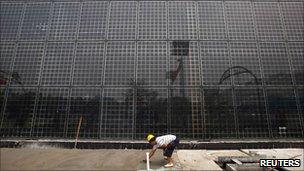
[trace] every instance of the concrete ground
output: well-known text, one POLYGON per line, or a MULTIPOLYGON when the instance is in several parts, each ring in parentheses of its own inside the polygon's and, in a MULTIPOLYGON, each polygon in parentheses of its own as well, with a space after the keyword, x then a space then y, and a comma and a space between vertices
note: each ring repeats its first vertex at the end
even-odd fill
MULTIPOLYGON (((143 150, 121 149, 117 150, 113 149, 102 149, 98 150, 80 149, 64 149, 48 147, 37 147, 33 148, 0 148, 1 155, 0 166, 1 166, 0 170, 146 170, 146 163, 142 162, 149 150, 143 150)), ((166 163, 162 155, 162 150, 158 150, 151 160, 151 170, 223 170, 216 162, 220 156, 247 156, 259 154, 265 155, 269 158, 287 159, 288 158, 298 158, 302 162, 301 167, 295 168, 286 168, 289 170, 304 170, 303 163, 303 149, 244 149, 240 150, 176 150, 173 155, 175 166, 172 168, 165 168, 162 166, 166 163)))

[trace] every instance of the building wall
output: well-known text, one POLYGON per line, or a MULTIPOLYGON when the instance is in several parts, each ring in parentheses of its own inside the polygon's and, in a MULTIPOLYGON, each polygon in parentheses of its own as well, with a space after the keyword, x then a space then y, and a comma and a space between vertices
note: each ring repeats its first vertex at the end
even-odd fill
POLYGON ((78 1, 57 1, 52 0, 30 1, 6 0, 1 2, 1 22, 0 26, 1 46, 0 52, 1 86, 1 114, 0 137, 53 138, 74 138, 80 118, 83 118, 80 133, 80 138, 95 139, 143 139, 147 132, 153 132, 158 135, 168 133, 176 134, 183 139, 207 139, 300 138, 304 138, 304 87, 304 0, 286 1, 257 0, 229 1, 97 1, 82 0, 78 1))

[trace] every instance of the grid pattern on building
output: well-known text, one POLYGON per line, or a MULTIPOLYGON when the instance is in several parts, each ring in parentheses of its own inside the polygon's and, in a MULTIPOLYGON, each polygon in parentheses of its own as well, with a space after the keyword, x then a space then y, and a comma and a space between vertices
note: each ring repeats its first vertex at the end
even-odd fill
POLYGON ((159 135, 169 133, 175 134, 184 139, 251 138, 304 138, 304 131, 304 34, 304 0, 286 1, 232 1, 228 0, 208 1, 201 0, 195 1, 101 1, 80 0, 76 1, 53 1, 49 0, 33 1, 3 0, 0 7, 0 36, 1 40, 0 55, 0 137, 71 138, 75 137, 79 120, 83 118, 79 137, 91 139, 143 139, 147 132, 153 132, 159 135))

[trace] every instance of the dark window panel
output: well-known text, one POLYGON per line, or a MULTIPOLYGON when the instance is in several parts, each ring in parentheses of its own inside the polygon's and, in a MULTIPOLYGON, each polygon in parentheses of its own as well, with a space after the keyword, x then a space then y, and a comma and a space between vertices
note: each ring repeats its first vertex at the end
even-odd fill
POLYGON ((304 89, 303 87, 299 87, 296 92, 297 94, 297 98, 300 109, 299 113, 302 120, 302 129, 304 132, 304 89))
POLYGON ((304 85, 304 42, 290 42, 288 45, 289 52, 292 66, 292 71, 294 75, 295 79, 295 84, 300 85, 304 85))
POLYGON ((17 38, 19 25, 21 21, 23 8, 23 4, 15 3, 1 3, 0 6, 0 33, 1 41, 4 40, 14 40, 17 38))
POLYGON ((232 69, 232 73, 230 74, 237 73, 241 73, 233 76, 232 76, 235 85, 258 85, 262 84, 262 79, 260 69, 259 55, 256 43, 240 42, 231 42, 230 45, 230 53, 233 67, 240 66, 245 68, 240 68, 232 69), (246 69, 253 74, 253 75, 252 75, 246 71, 246 69), (257 84, 254 77, 255 76, 257 79, 257 84))
POLYGON ((51 21, 50 34, 50 39, 53 40, 74 40, 76 37, 77 26, 78 20, 78 14, 80 11, 80 3, 64 2, 55 2, 54 5, 53 12, 53 16, 51 21))
POLYGON ((1 131, 2 136, 13 137, 29 137, 31 132, 31 128, 33 119, 35 103, 37 88, 21 87, 11 87, 9 90, 8 99, 7 97, 6 107, 4 111, 2 127, 2 133, 1 131))
POLYGON ((227 24, 229 36, 230 39, 235 40, 253 40, 255 39, 254 26, 252 15, 251 4, 251 2, 231 2, 227 1, 225 4, 226 10, 225 8, 227 19, 227 24))
POLYGON ((167 81, 166 77, 167 71, 167 47, 166 42, 139 42, 137 47, 138 51, 137 77, 138 81, 142 81, 144 86, 145 85, 167 85, 167 81))
POLYGON ((79 122, 79 121, 82 116, 82 121, 80 129, 79 136, 81 138, 98 138, 99 136, 99 130, 100 112, 101 106, 100 97, 100 89, 98 88, 91 88, 85 87, 87 88, 81 87, 83 88, 73 88, 72 90, 68 120, 68 137, 71 138, 75 138, 77 133, 77 129, 79 122))
POLYGON ((169 27, 168 29, 169 39, 174 40, 182 40, 197 39, 196 12, 196 6, 195 2, 189 2, 169 1, 168 4, 168 10, 169 16, 168 21, 169 27))
POLYGON ((64 132, 65 122, 68 112, 68 104, 69 90, 68 88, 48 87, 43 87, 45 88, 40 88, 39 93, 37 104, 36 114, 34 128, 34 132, 33 136, 36 137, 55 137, 60 138, 65 137, 64 132))
POLYGON ((148 88, 142 86, 138 86, 137 88, 136 86, 136 104, 137 102, 136 109, 136 114, 135 118, 136 124, 135 122, 136 129, 135 131, 136 135, 136 139, 141 139, 141 140, 148 134, 146 133, 152 132, 156 135, 162 135, 167 133, 168 124, 167 123, 167 89, 165 88, 154 89, 148 88))
POLYGON ((75 64, 74 69, 73 84, 76 85, 101 85, 102 80, 103 76, 103 71, 104 49, 104 43, 78 43, 76 51, 75 64))
POLYGON ((254 4, 254 8, 258 35, 259 40, 266 41, 280 41, 284 39, 283 36, 283 27, 281 21, 280 14, 278 6, 278 2, 256 2, 252 4, 254 4))
POLYGON ((136 23, 137 18, 136 14, 137 10, 137 3, 133 1, 122 1, 120 2, 116 1, 112 1, 111 4, 108 33, 108 39, 136 39, 136 27, 137 21, 136 23))
POLYGON ((280 3, 283 16, 283 20, 284 22, 288 40, 303 41, 304 39, 304 12, 303 14, 304 7, 304 3, 302 2, 294 2, 292 3, 282 2, 280 3))
POLYGON ((175 87, 169 90, 171 99, 170 109, 171 113, 167 114, 170 118, 171 131, 179 137, 184 138, 202 138, 203 134, 202 121, 203 123, 202 112, 202 97, 200 89, 187 89, 180 87, 175 87), (171 93, 172 90, 172 95, 171 93))
POLYGON ((197 6, 198 16, 198 20, 200 35, 200 39, 203 40, 214 40, 225 39, 226 37, 225 24, 224 19, 223 6, 223 2, 217 1, 212 2, 206 1, 199 1, 198 3, 197 1, 198 7, 197 6))
POLYGON ((2 111, 4 106, 4 102, 6 97, 6 93, 5 95, 6 90, 4 86, 0 86, 0 118, 2 122, 2 111))
POLYGON ((235 100, 236 104, 235 104, 237 119, 238 117, 239 133, 239 138, 250 138, 269 137, 268 123, 268 119, 266 113, 265 104, 265 100, 263 92, 263 90, 256 87, 245 87, 243 88, 237 88, 236 87, 234 97, 235 95, 235 100))
POLYGON ((197 42, 181 41, 172 41, 174 42, 170 42, 170 65, 169 69, 170 69, 169 73, 167 75, 168 78, 170 78, 170 84, 182 86, 200 86, 201 84, 200 73, 200 59, 198 54, 199 52, 197 42))
POLYGON ((48 24, 51 6, 51 4, 49 3, 28 3, 26 6, 24 17, 21 30, 21 39, 26 40, 44 40, 46 37, 47 30, 49 29, 49 25, 48 24))
POLYGON ((84 39, 88 40, 95 39, 105 39, 106 35, 107 14, 109 3, 107 2, 88 1, 83 3, 81 16, 79 32, 79 39, 84 39))
MULTIPOLYGON (((230 68, 229 51, 227 42, 200 42, 200 48, 201 54, 200 52, 202 63, 202 74, 203 84, 206 85, 218 85, 222 76, 226 70, 230 68)), ((225 85, 230 85, 231 83, 231 78, 229 78, 220 84, 225 85)))
POLYGON ((279 138, 291 137, 298 138, 302 137, 302 133, 299 116, 296 103, 295 98, 294 90, 290 88, 268 88, 267 90, 268 110, 271 120, 272 132, 274 137, 279 138))
POLYGON ((0 72, 0 86, 4 86, 4 85, 8 84, 10 75, 11 75, 11 66, 13 62, 14 58, 15 43, 2 43, 1 41, 0 48, 0 72))
POLYGON ((11 84, 18 85, 38 85, 41 66, 44 50, 44 43, 34 42, 26 42, 22 43, 19 43, 17 49, 16 57, 13 64, 13 74, 15 75, 15 79, 11 80, 11 84))
POLYGON ((105 85, 129 85, 134 78, 134 67, 136 56, 136 51, 135 53, 136 46, 135 42, 120 42, 116 41, 118 42, 109 42, 107 45, 106 63, 105 74, 105 85))
POLYGON ((72 68, 73 59, 74 53, 73 55, 74 43, 48 43, 45 58, 43 64, 43 68, 41 81, 41 85, 69 85, 70 81, 70 76, 72 68))
POLYGON ((166 2, 164 1, 157 1, 151 2, 146 1, 144 2, 139 2, 138 26, 139 28, 138 29, 139 39, 146 40, 151 40, 158 39, 158 40, 162 39, 163 40, 167 38, 167 21, 166 2))
POLYGON ((230 88, 218 87, 220 88, 206 89, 203 90, 204 100, 204 109, 205 127, 206 137, 207 139, 222 138, 236 138, 236 129, 234 113, 233 104, 232 90, 230 88))
POLYGON ((130 88, 120 88, 122 89, 114 88, 106 88, 103 90, 102 101, 103 99, 102 118, 102 122, 101 137, 105 139, 129 139, 132 137, 133 133, 134 118, 133 114, 134 106, 133 99, 134 95, 133 88, 129 87, 130 88))
POLYGON ((280 43, 274 42, 272 43, 260 43, 260 51, 262 67, 264 73, 265 81, 266 85, 288 85, 292 84, 291 76, 290 67, 288 59, 288 55, 286 51, 286 48, 284 43, 280 43))

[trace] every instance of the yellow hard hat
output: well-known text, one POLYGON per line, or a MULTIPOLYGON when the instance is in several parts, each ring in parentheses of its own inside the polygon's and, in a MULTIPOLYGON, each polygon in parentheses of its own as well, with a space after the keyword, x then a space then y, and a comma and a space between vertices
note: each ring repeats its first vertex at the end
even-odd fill
POLYGON ((147 137, 148 142, 149 141, 153 138, 154 138, 154 135, 153 134, 149 134, 147 137))

